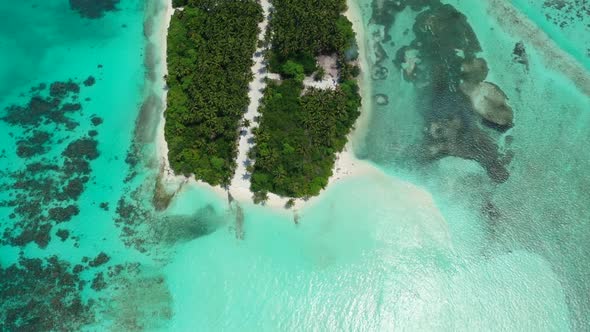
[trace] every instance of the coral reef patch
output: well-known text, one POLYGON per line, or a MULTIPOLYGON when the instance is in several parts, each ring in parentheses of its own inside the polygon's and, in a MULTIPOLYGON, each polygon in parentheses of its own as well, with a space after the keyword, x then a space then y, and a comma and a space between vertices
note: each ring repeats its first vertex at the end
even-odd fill
POLYGON ((0 330, 5 331, 73 331, 93 321, 93 316, 91 312, 93 301, 83 302, 79 290, 84 288, 85 283, 80 276, 80 271, 75 272, 71 264, 54 256, 44 259, 28 259, 21 256, 18 262, 7 267, 0 266, 0 299, 0 330))
POLYGON ((78 12, 81 17, 91 19, 98 19, 104 16, 105 13, 111 11, 115 11, 120 0, 69 0, 70 8, 75 11, 78 12))
POLYGON ((586 22, 589 29, 590 27, 590 4, 585 0, 546 0, 542 3, 545 10, 545 16, 548 21, 553 23, 553 24, 562 28, 567 26, 577 21, 586 22))
POLYGON ((0 224, 2 235, 0 243, 21 246, 33 242, 42 248, 46 247, 51 239, 52 229, 56 224, 69 221, 81 212, 77 203, 90 177, 91 169, 90 162, 99 157, 98 142, 94 138, 85 136, 77 137, 73 131, 84 119, 82 104, 73 102, 78 98, 80 86, 77 82, 69 81, 51 83, 48 92, 40 87, 31 88, 29 101, 24 105, 13 105, 6 107, 4 116, 0 119, 14 128, 13 138, 15 142, 15 152, 24 162, 22 167, 10 170, 2 177, 7 181, 0 184, 0 188, 10 193, 6 199, 0 200, 0 206, 12 208, 11 222, 0 224))
MULTIPOLYGON (((495 132, 503 132, 513 126, 513 111, 508 102, 508 98, 499 86, 486 80, 489 70, 486 60, 480 56, 482 49, 476 35, 467 20, 466 16, 450 5, 444 4, 437 0, 425 0, 423 1, 385 1, 381 6, 388 6, 389 11, 377 11, 382 15, 387 15, 386 21, 391 21, 393 17, 408 6, 413 10, 418 11, 412 29, 415 37, 409 45, 401 46, 392 61, 402 72, 404 79, 414 85, 419 96, 416 100, 416 109, 423 116, 425 123, 424 137, 417 160, 424 163, 432 162, 448 155, 477 161, 486 171, 490 178, 495 182, 501 183, 507 180, 509 176, 505 158, 499 148, 495 132)), ((375 56, 378 60, 381 52, 377 48, 375 56)), ((379 63, 373 68, 380 68, 379 63)), ((372 19, 379 20, 379 16, 372 19)))

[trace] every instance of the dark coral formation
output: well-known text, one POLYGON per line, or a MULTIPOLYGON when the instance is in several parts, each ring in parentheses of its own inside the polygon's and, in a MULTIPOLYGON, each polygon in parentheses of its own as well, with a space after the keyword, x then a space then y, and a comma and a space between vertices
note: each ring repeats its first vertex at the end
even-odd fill
MULTIPOLYGON (((44 259, 19 257, 18 262, 9 266, 0 266, 0 315, 0 331, 79 331, 89 324, 95 323, 97 311, 111 310, 106 299, 99 294, 93 295, 86 299, 81 296, 82 292, 89 289, 99 292, 108 288, 112 291, 125 292, 134 284, 138 287, 138 291, 152 292, 151 279, 141 276, 139 263, 130 263, 102 266, 109 261, 107 254, 102 253, 89 263, 87 258, 82 259, 82 263, 88 263, 87 268, 83 264, 64 261, 53 255, 44 259)), ((154 277, 165 288, 162 277, 154 277)), ((67 230, 59 236, 67 239, 67 230)), ((137 302, 130 301, 128 305, 137 306, 137 302)), ((134 315, 124 319, 139 319, 134 315)), ((166 301, 162 306, 168 307, 170 301, 166 301)), ((131 330, 130 326, 119 330, 131 330)), ((146 321, 149 317, 140 317, 146 321)))
POLYGON ((9 175, 14 181, 8 186, 17 193, 8 200, 0 203, 1 205, 13 207, 15 215, 19 217, 13 223, 5 225, 4 240, 14 245, 23 245, 34 241, 41 247, 45 247, 49 238, 49 234, 52 224, 69 221, 80 212, 76 203, 89 179, 90 168, 84 159, 84 155, 76 155, 71 159, 65 160, 61 166, 56 159, 53 163, 35 162, 28 164, 24 170, 15 172, 9 175))
MULTIPOLYGON (((86 184, 89 180, 91 171, 90 162, 99 156, 97 140, 89 137, 73 138, 71 134, 62 135, 63 130, 73 130, 78 124, 82 115, 82 104, 67 102, 76 99, 80 89, 79 84, 71 81, 50 83, 49 92, 42 86, 32 88, 29 102, 25 106, 15 105, 7 107, 5 116, 0 119, 15 127, 20 134, 14 135, 16 155, 25 160, 24 166, 3 175, 8 182, 0 183, 1 190, 11 191, 10 195, 0 202, 0 206, 12 208, 11 223, 1 223, 2 235, 0 243, 22 246, 34 241, 41 248, 46 247, 51 239, 52 229, 56 224, 69 221, 80 213, 77 201, 83 193, 86 184), (61 151, 61 155, 50 151, 61 151)), ((65 236, 62 231, 58 236, 65 236)))
POLYGON ((67 147, 62 153, 62 156, 72 159, 83 158, 87 160, 92 160, 96 159, 99 155, 97 148, 98 143, 95 139, 89 138, 81 138, 70 143, 67 147))
POLYGON ((48 209, 48 218, 58 223, 63 222, 69 221, 75 216, 79 214, 79 208, 74 205, 69 205, 65 207, 60 207, 60 206, 48 209))
POLYGON ((73 331, 93 321, 91 310, 92 302, 84 302, 80 295, 79 289, 83 284, 78 272, 74 272, 69 263, 53 256, 44 260, 38 259, 28 259, 21 257, 18 263, 6 267, 0 266, 0 299, 0 330, 5 331, 73 331))
POLYGON ((117 10, 117 5, 121 0, 69 0, 70 8, 78 12, 81 17, 91 19, 98 19, 104 16, 104 13, 117 10))
POLYGON ((53 97, 57 98, 61 98, 65 97, 68 93, 75 93, 75 94, 79 93, 80 89, 78 84, 73 82, 70 80, 71 81, 63 82, 55 82, 50 85, 50 95, 53 97))
POLYGON ((74 178, 69 181, 63 189, 63 190, 58 197, 59 200, 77 200, 84 191, 84 184, 89 181, 87 175, 79 178, 74 178))
POLYGON ((0 119, 12 125, 17 125, 26 128, 36 128, 42 125, 53 124, 66 127, 67 129, 72 130, 78 126, 78 122, 74 121, 70 115, 81 110, 81 107, 78 103, 77 106, 70 106, 73 104, 68 104, 64 107, 60 107, 62 101, 67 95, 63 95, 59 92, 60 97, 54 97, 44 98, 38 95, 34 95, 26 106, 21 106, 15 105, 11 106, 6 109, 6 115, 0 119))
POLYGON ((372 22, 378 24, 383 25, 385 34, 383 41, 387 42, 391 41, 391 37, 389 34, 390 29, 394 24, 396 15, 408 7, 415 11, 419 11, 429 6, 440 5, 440 0, 387 0, 383 1, 372 1, 372 22))
POLYGON ((417 16, 412 29, 416 37, 410 44, 399 49, 393 61, 403 72, 406 79, 414 83, 419 93, 416 107, 425 119, 425 127, 423 145, 417 159, 425 163, 447 156, 455 156, 476 161, 485 169, 492 180, 499 183, 506 181, 509 175, 503 156, 495 140, 495 136, 488 133, 488 126, 503 132, 512 126, 513 115, 506 96, 498 86, 485 80, 489 71, 486 61, 478 56, 482 49, 476 36, 465 16, 450 5, 443 5, 437 0, 426 0, 422 1, 406 1, 384 2, 391 9, 380 15, 391 16, 409 6, 415 10, 422 10, 417 16))
POLYGON ((121 238, 127 246, 132 247, 141 252, 146 252, 148 247, 159 246, 165 247, 178 242, 189 241, 214 232, 223 222, 222 216, 218 215, 213 207, 207 206, 190 215, 170 215, 162 214, 165 210, 166 203, 152 201, 155 197, 146 195, 154 195, 154 187, 150 186, 151 182, 147 181, 141 186, 120 198, 117 204, 115 222, 121 230, 121 238), (150 206, 144 203, 150 199, 154 205, 150 206))
POLYGON ((91 121, 94 126, 98 126, 102 124, 103 123, 103 119, 102 118, 97 116, 93 116, 92 118, 91 116, 91 121))
POLYGON ((32 134, 24 139, 17 141, 17 155, 22 158, 29 158, 33 156, 42 154, 46 153, 49 149, 44 145, 50 141, 51 135, 47 132, 43 131, 35 130, 32 134))
POLYGON ((139 197, 140 191, 135 190, 131 195, 131 199, 124 197, 119 198, 116 209, 117 216, 115 221, 122 231, 121 237, 127 246, 134 247, 140 252, 144 252, 147 250, 145 246, 145 241, 141 235, 139 235, 142 222, 151 223, 154 218, 153 211, 150 210, 142 205, 139 197))
POLYGON ((97 267, 102 265, 106 263, 110 260, 110 256, 103 252, 100 252, 93 260, 88 263, 89 266, 92 267, 97 267))
POLYGON ((144 101, 136 120, 133 141, 128 150, 125 160, 128 167, 128 173, 124 181, 127 185, 125 192, 111 209, 109 202, 101 202, 98 207, 106 211, 115 210, 115 224, 121 231, 120 237, 126 246, 134 248, 141 252, 147 252, 149 247, 158 246, 167 246, 179 241, 188 241, 215 231, 222 222, 222 218, 216 214, 212 207, 204 208, 192 215, 180 216, 169 216, 165 215, 168 206, 179 188, 173 193, 168 193, 161 180, 160 174, 162 170, 153 163, 153 151, 149 146, 153 141, 158 120, 156 115, 162 106, 161 101, 153 95, 148 95, 144 101), (133 181, 139 172, 149 177, 139 184, 133 181))
POLYGON ((586 23, 586 27, 590 28, 590 3, 586 0, 546 0, 542 3, 545 10, 545 16, 548 21, 562 28, 567 26, 577 21, 586 23))
POLYGON ((99 205, 99 207, 105 211, 108 211, 109 209, 109 203, 107 202, 101 202, 99 205))
MULTIPOLYGON (((76 102, 81 89, 96 83, 88 78, 83 85, 72 81, 64 81, 31 88, 29 100, 22 105, 8 106, 0 119, 15 128, 6 138, 14 141, 14 151, 1 151, 0 158, 9 158, 17 152, 23 162, 1 170, 0 192, 8 194, 0 197, 0 207, 8 211, 8 217, 0 221, 0 244, 23 247, 34 243, 41 249, 60 241, 77 248, 80 237, 75 234, 76 228, 66 224, 82 213, 82 205, 78 203, 92 177, 92 163, 100 154, 100 146, 95 138, 104 120, 97 115, 85 116, 82 104, 76 102), (94 127, 88 131, 73 130, 82 122, 88 128, 86 121, 94 127)), ((63 262, 54 257, 44 260, 21 258, 21 263, 0 267, 0 331, 74 331, 95 320, 95 313, 105 309, 103 290, 109 288, 109 298, 113 290, 125 296, 126 291, 133 288, 139 295, 144 293, 146 286, 168 291, 163 279, 142 278, 140 283, 133 282, 137 278, 139 264, 113 265, 109 252, 102 252, 94 257, 86 257, 80 262, 63 262), (92 299, 86 300, 81 298, 82 291, 92 299)), ((152 207, 143 203, 149 202, 153 182, 147 180, 148 185, 131 183, 117 206, 117 225, 122 229, 121 236, 126 245, 147 251, 148 246, 160 244, 167 246, 177 241, 185 241, 208 234, 216 229, 219 220, 212 208, 203 209, 197 215, 164 217, 152 207)), ((152 141, 138 138, 138 132, 148 132, 154 116, 139 115, 135 138, 126 160, 129 166, 129 182, 144 166, 144 144, 152 141)), ((143 317, 119 313, 124 324, 120 330, 129 330, 146 324, 141 320, 152 319, 152 310, 143 317)), ((169 302, 159 302, 165 319, 170 317, 169 302)), ((94 203, 104 211, 109 211, 109 202, 94 203)), ((157 114, 157 109, 151 108, 150 113, 157 114)), ((137 302, 127 304, 136 307, 137 302)))
POLYGON ((57 231, 56 234, 61 240, 62 241, 66 241, 69 237, 69 231, 67 230, 61 229, 57 231))
POLYGON ((96 291, 98 291, 102 290, 107 287, 107 283, 105 282, 104 273, 102 272, 98 272, 95 277, 92 281, 91 288, 96 291))
POLYGON ((87 87, 91 86, 95 84, 96 80, 93 76, 90 76, 82 83, 87 87))

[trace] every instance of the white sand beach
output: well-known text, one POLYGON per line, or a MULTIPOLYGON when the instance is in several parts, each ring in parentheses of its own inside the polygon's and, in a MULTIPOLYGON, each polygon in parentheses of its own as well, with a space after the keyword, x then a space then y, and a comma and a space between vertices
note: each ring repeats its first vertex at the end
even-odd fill
MULTIPOLYGON (((162 169, 162 173, 165 183, 171 183, 184 180, 184 177, 176 177, 170 166, 168 159, 168 146, 164 134, 165 120, 164 113, 166 106, 167 90, 163 90, 162 99, 163 109, 161 114, 157 132, 156 145, 157 143, 156 152, 162 169)), ((160 42, 161 51, 160 55, 161 59, 161 73, 162 87, 166 84, 163 77, 168 74, 167 63, 167 33, 174 10, 171 0, 165 0, 165 15, 161 25, 158 31, 160 42)))

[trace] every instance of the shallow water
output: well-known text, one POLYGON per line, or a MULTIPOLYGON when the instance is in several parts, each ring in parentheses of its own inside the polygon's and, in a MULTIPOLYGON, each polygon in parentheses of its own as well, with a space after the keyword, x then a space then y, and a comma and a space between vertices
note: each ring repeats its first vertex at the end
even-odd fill
MULTIPOLYGON (((59 165, 63 164, 62 152, 69 143, 81 138, 92 138, 87 131, 96 130, 99 156, 90 162, 89 180, 77 201, 80 206, 80 214, 62 226, 75 234, 110 233, 112 214, 99 208, 99 203, 108 202, 112 212, 124 184, 125 157, 130 144, 137 110, 142 98, 144 82, 143 47, 143 4, 139 1, 121 1, 122 9, 99 20, 85 20, 72 11, 65 1, 52 1, 40 3, 33 1, 21 1, 18 5, 3 3, 0 10, 7 18, 0 27, 0 39, 8 51, 1 53, 2 61, 0 92, 3 109, 11 105, 26 105, 35 94, 48 99, 50 84, 56 81, 64 82, 71 80, 79 85, 80 92, 67 95, 62 102, 81 103, 81 110, 65 115, 79 124, 70 130, 43 114, 41 124, 27 127, 0 121, 1 148, 4 152, 2 158, 2 182, 9 187, 3 187, 3 198, 11 194, 14 184, 10 177, 27 165, 36 162, 59 165), (32 129, 49 131, 48 151, 30 158, 20 158, 16 153, 16 143, 32 129), (30 93, 31 88, 43 83, 47 86, 43 91, 30 93), (91 75, 96 82, 88 87, 83 82, 91 75), (102 118, 102 123, 93 124, 92 118, 102 118)), ((10 208, 2 207, 2 227, 11 223, 7 217, 12 212, 10 208)), ((61 247, 60 241, 51 241, 46 250, 52 252, 54 246, 61 247)), ((91 241, 79 241, 81 251, 85 246, 94 246, 91 241)), ((28 196, 31 192, 24 190, 23 195, 28 196)))
MULTIPOLYGON (((40 110, 40 123, 29 125, 0 121, 0 145, 3 152, 0 161, 2 165, 0 223, 4 235, 0 252, 0 261, 3 268, 19 260, 19 252, 30 258, 56 256, 71 263, 70 271, 86 257, 92 259, 103 251, 111 257, 110 265, 145 259, 127 248, 119 238, 120 229, 114 223, 118 201, 133 181, 126 181, 129 167, 125 161, 133 139, 135 123, 144 94, 146 71, 144 64, 144 3, 138 0, 125 0, 118 3, 118 10, 105 12, 100 19, 86 19, 71 9, 67 1, 23 1, 12 4, 1 2, 0 9, 3 18, 0 27, 1 61, 0 100, 3 118, 7 113, 6 107, 13 105, 26 106, 34 95, 63 105, 67 102, 80 104, 82 109, 64 113, 72 127, 60 123, 60 118, 40 110), (62 155, 68 146, 80 139, 97 142, 96 149, 85 151, 93 156, 86 158, 72 157, 78 162, 88 161, 87 168, 76 168, 72 174, 66 171, 64 164, 68 159, 62 155), (49 135, 43 151, 30 157, 20 157, 16 154, 18 141, 29 138, 31 130, 43 131, 49 135), (53 82, 70 80, 79 87, 79 93, 72 92, 56 98, 50 96, 50 87, 53 82), (59 220, 51 220, 50 209, 72 205, 78 211, 74 214, 59 220), (70 197, 58 196, 64 185, 78 181, 77 193, 70 197), (37 162, 56 171, 22 171, 37 162), (29 92, 42 83, 46 86, 42 91, 29 92), (38 203, 40 212, 31 211, 38 203), (91 75, 94 80, 84 83, 91 75)), ((89 285, 96 275, 107 272, 109 264, 94 268, 88 267, 78 274, 87 283, 79 294, 83 300, 99 297, 89 285)), ((14 282, 17 288, 25 288, 36 280, 21 280, 15 275, 13 280, 2 280, 4 285, 14 282)), ((47 314, 49 308, 39 304, 30 315, 47 314)), ((29 289, 25 297, 36 296, 47 302, 51 301, 29 289)), ((53 325, 48 324, 33 329, 44 330, 53 325)), ((12 330, 11 325, 4 325, 1 329, 12 330)), ((76 149, 75 156, 85 152, 76 149)), ((44 272, 36 272, 40 280, 44 272)), ((77 312, 63 308, 63 312, 77 312)), ((54 279, 66 278, 65 274, 54 279)), ((58 319, 60 310, 55 308, 58 319)), ((32 144, 36 149, 41 144, 32 144)), ((66 306, 69 300, 63 299, 66 306)))
MULTIPOLYGON (((487 60, 490 71, 487 79, 501 86, 515 112, 514 127, 497 138, 500 150, 513 155, 509 168, 510 177, 505 183, 495 184, 476 162, 450 156, 425 165, 418 165, 408 156, 421 141, 424 121, 410 102, 414 86, 392 73, 387 81, 377 85, 376 92, 388 94, 390 103, 384 107, 377 107, 373 116, 368 142, 362 155, 374 161, 388 173, 424 186, 430 192, 448 223, 457 249, 471 259, 495 261, 517 253, 534 256, 542 264, 524 267, 518 260, 507 261, 502 269, 514 269, 515 274, 528 270, 531 275, 550 275, 556 292, 563 294, 558 297, 548 297, 542 293, 531 292, 525 312, 532 312, 546 305, 569 306, 571 321, 570 328, 586 330, 589 304, 586 295, 588 291, 585 276, 590 267, 586 242, 590 235, 587 228, 590 214, 586 171, 590 157, 585 147, 590 140, 589 122, 590 98, 584 95, 564 76, 544 67, 543 53, 533 48, 528 48, 530 62, 528 71, 511 59, 511 54, 518 37, 509 34, 491 18, 486 19, 486 6, 473 2, 457 0, 449 2, 466 15, 483 48, 481 55, 487 60)), ((405 28, 401 18, 392 28, 393 34, 405 28)), ((396 46, 383 45, 388 54, 396 54, 396 46)), ((411 16, 412 12, 407 10, 402 15, 411 16)), ((536 322, 543 328, 543 320, 536 322)), ((366 18, 371 14, 365 9, 366 18)), ((526 12, 525 16, 536 14, 526 12)), ((567 314, 562 317, 566 321, 567 314)))
MULTIPOLYGON (((70 129, 61 117, 45 115, 37 126, 0 121, 1 201, 17 203, 0 205, 0 225, 5 235, 0 247, 1 285, 12 285, 42 300, 32 310, 9 292, 2 292, 4 309, 19 309, 33 323, 51 309, 59 319, 37 326, 36 330, 59 329, 65 319, 75 330, 387 330, 588 330, 588 295, 590 199, 586 171, 590 162, 590 100, 563 74, 547 68, 543 52, 527 44, 528 68, 513 61, 514 27, 499 27, 483 3, 464 0, 447 0, 467 17, 490 69, 487 79, 502 88, 514 110, 514 126, 505 132, 485 131, 502 156, 513 156, 506 168, 510 176, 503 182, 494 181, 477 161, 448 156, 428 163, 419 158, 428 121, 418 109, 421 92, 404 79, 392 61, 398 49, 416 37, 411 28, 418 13, 406 8, 393 22, 371 19, 385 2, 358 1, 364 22, 371 69, 384 53, 388 56, 378 64, 387 69, 388 75, 369 82, 372 94, 387 97, 387 106, 373 102, 366 137, 357 136, 356 154, 376 166, 376 172, 337 182, 298 214, 248 204, 232 205, 204 185, 182 184, 166 209, 159 212, 152 203, 158 168, 154 150, 154 133, 161 110, 162 71, 157 30, 164 14, 162 3, 122 0, 115 11, 104 11, 99 18, 82 17, 64 1, 0 3, 0 45, 11 52, 0 52, 0 104, 25 106, 34 94, 49 100, 51 82, 72 80, 80 86, 80 93, 68 93, 62 102, 81 103, 81 110, 63 114, 78 125, 70 129), (67 159, 61 153, 77 139, 95 137, 98 155, 84 148, 89 164, 70 175, 61 168, 67 159), (45 259, 54 254, 66 262, 60 272, 8 273, 10 265, 19 261, 24 257, 45 259), (41 149, 31 157, 18 157, 18 143, 33 136, 33 128, 50 133, 47 143, 19 143, 41 149), (50 208, 75 204, 79 212, 66 221, 51 220, 50 208), (62 185, 82 178, 82 193, 58 200, 62 185), (58 170, 17 173, 36 161, 57 166, 58 170), (59 284, 50 295, 40 295, 37 289, 52 285, 59 284), (69 301, 78 295, 86 307, 79 311, 69 301), (95 259, 101 251, 110 257, 104 264, 95 259), (48 83, 43 92, 28 92, 41 83, 48 83), (238 209, 243 209, 244 223, 236 224, 238 209), (83 83, 91 74, 97 81, 89 87, 83 83), (34 230, 31 238, 18 236, 26 229, 34 230), (58 235, 58 230, 70 231, 64 242, 58 235), (55 308, 54 298, 66 304, 55 308), (92 119, 98 117, 104 121, 96 126, 92 119), (57 293, 61 288, 67 295, 62 299, 57 293), (77 278, 73 287, 67 280, 77 278)), ((514 0, 515 6, 585 67, 584 47, 590 42, 579 29, 586 29, 580 20, 561 28, 545 20, 538 2, 514 0)))

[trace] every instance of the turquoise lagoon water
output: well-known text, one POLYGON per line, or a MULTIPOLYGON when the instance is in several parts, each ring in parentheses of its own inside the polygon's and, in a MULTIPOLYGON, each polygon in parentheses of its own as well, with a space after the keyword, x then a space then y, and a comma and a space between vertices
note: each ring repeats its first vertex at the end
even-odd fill
MULTIPOLYGON (((298 214, 298 225, 292 213, 244 203, 244 240, 236 239, 236 209, 205 186, 184 184, 164 211, 153 208, 152 200, 158 168, 154 150, 154 133, 161 110, 162 68, 157 52, 157 28, 163 17, 162 3, 124 0, 116 4, 116 10, 73 11, 67 1, 0 3, 0 78, 1 108, 18 104, 22 113, 34 95, 51 102, 50 84, 57 81, 78 83, 80 92, 68 92, 58 106, 42 114, 38 126, 0 120, 2 181, 0 224, 4 233, 0 254, 4 330, 26 325, 35 330, 70 328, 77 330, 172 330, 177 331, 236 330, 587 330, 590 311, 588 277, 590 269, 590 217, 587 168, 590 161, 590 101, 563 74, 546 69, 542 52, 528 46, 529 70, 512 61, 512 49, 519 38, 486 14, 486 3, 463 0, 446 1, 464 13, 478 38, 490 70, 487 78, 502 88, 514 110, 514 127, 503 133, 488 131, 501 153, 512 156, 505 183, 492 182, 479 163, 454 156, 423 164, 414 158, 423 138, 425 119, 415 108, 419 93, 412 84, 404 81, 392 61, 399 47, 415 38, 411 28, 417 14, 407 9, 386 25, 372 19, 381 2, 365 0, 350 4, 360 11, 367 34, 358 41, 368 44, 370 71, 376 64, 375 50, 381 46, 389 59, 378 64, 389 69, 387 78, 369 81, 372 94, 387 95, 389 104, 372 106, 366 135, 355 135, 356 154, 376 167, 375 173, 338 181, 298 214), (96 139, 97 157, 91 145, 73 145, 85 159, 62 155, 69 145, 81 139, 96 139), (77 178, 83 182, 81 195, 57 199, 64 186, 77 178), (79 212, 66 221, 49 209, 75 204, 79 212), (10 284, 41 300, 33 306, 7 290, 10 284), (22 269, 31 258, 43 258, 43 267, 27 275, 22 269), (81 110, 62 113, 58 109, 68 102, 81 102, 81 110), (32 139, 35 129, 51 134, 44 144, 32 139), (63 260, 57 273, 49 268, 52 254, 63 260), (65 172, 64 161, 77 161, 76 172, 65 172), (80 123, 71 130, 59 114, 80 123), (59 168, 51 170, 30 167, 35 162, 59 168), (11 324, 6 313, 9 308, 19 313, 11 324), (76 296, 85 305, 81 310, 71 304, 76 296), (82 82, 91 75, 97 81, 89 87, 82 82), (29 92, 41 83, 48 84, 44 91, 29 92), (37 319, 52 311, 57 319, 37 319), (59 230, 70 231, 64 242, 58 234, 59 230), (391 36, 389 43, 381 38, 386 28, 391 36), (18 273, 9 266, 20 261, 18 273), (92 122, 98 116, 104 121, 97 126, 92 122), (29 147, 37 148, 31 156, 26 156, 29 147), (96 259, 101 251, 109 260, 96 259), (27 229, 32 235, 19 237, 27 229), (65 305, 56 307, 54 298, 65 305)), ((568 37, 570 26, 546 32, 580 61, 584 61, 581 45, 561 43, 554 31, 568 37)), ((539 24, 539 14, 514 1, 523 14, 539 24)))
MULTIPOLYGON (((137 261, 147 265, 150 259, 125 245, 118 236, 122 231, 115 222, 119 200, 151 173, 147 167, 133 178, 130 164, 132 142, 137 141, 136 120, 151 85, 146 67, 149 63, 146 44, 150 20, 161 20, 161 15, 153 17, 157 3, 147 4, 139 0, 127 0, 118 2, 116 11, 101 11, 99 6, 90 6, 91 11, 78 12, 72 9, 68 1, 23 1, 13 4, 4 1, 0 5, 0 46, 0 99, 3 121, 0 121, 1 187, 0 225, 4 235, 0 249, 0 263, 4 269, 24 258, 41 258, 48 267, 47 258, 56 255, 60 260, 61 274, 47 269, 22 277, 5 269, 0 283, 8 288, 21 289, 22 295, 3 292, 3 312, 11 308, 23 313, 17 320, 19 325, 12 325, 6 316, 1 317, 0 330, 32 330, 65 329, 59 322, 78 316, 85 317, 88 310, 78 310, 71 297, 78 296, 85 303, 95 300, 94 310, 106 303, 110 290, 95 291, 90 285, 99 274, 106 276, 113 266, 137 261), (68 278, 76 264, 84 264, 85 268, 77 274, 81 282, 64 288, 62 308, 49 303, 60 289, 51 284, 68 278), (12 112, 5 108, 16 105, 20 108, 14 114, 25 114, 40 121, 28 124, 17 121, 7 121, 4 117, 12 112), (93 268, 83 261, 94 259, 102 251, 110 257, 108 264, 93 268), (76 166, 66 170, 64 153, 70 145, 75 155, 86 155, 86 158, 70 158, 76 166), (53 82, 69 82, 76 86, 68 92, 51 91, 53 82), (26 315, 24 307, 31 297, 42 300, 26 315), (18 156, 18 148, 22 142, 24 147, 41 150, 18 156), (61 210, 50 209, 74 207, 75 212, 70 215, 59 215, 61 210), (43 141, 30 141, 35 132, 42 132, 43 141), (48 286, 52 290, 45 294, 34 283, 48 286), (50 317, 47 323, 36 322, 39 315, 50 317), (75 105, 73 110, 61 112, 67 103, 75 105), (43 89, 30 92, 41 84, 45 85, 43 89), (47 103, 58 105, 47 110, 47 103), (74 142, 90 143, 82 147, 74 142), (27 320, 38 323, 25 324, 27 320), (38 103, 30 103, 34 97, 38 103)), ((110 322, 115 319, 101 318, 97 322, 110 322)), ((78 329, 81 323, 72 323, 71 328, 78 329)), ((161 110, 156 110, 152 118, 157 119, 161 110)), ((149 144, 142 148, 149 151, 149 144)))
POLYGON ((590 32, 590 10, 587 5, 582 2, 568 1, 549 1, 519 0, 512 0, 513 5, 517 8, 526 16, 533 21, 555 40, 564 49, 573 56, 582 64, 590 69, 590 41, 587 36, 590 32))
MULTIPOLYGON (((125 177, 125 158, 131 139, 138 107, 141 103, 144 76, 143 55, 143 5, 141 1, 125 1, 116 15, 107 15, 99 20, 85 20, 70 9, 67 1, 21 1, 17 5, 4 2, 0 5, 3 23, 0 27, 0 42, 2 49, 0 56, 0 92, 4 118, 8 105, 27 106, 33 94, 28 91, 40 84, 46 84, 46 88, 38 94, 44 98, 48 95, 49 84, 58 81, 65 82, 69 80, 79 83, 80 91, 77 96, 67 96, 63 102, 80 102, 82 110, 72 112, 72 120, 79 123, 75 129, 68 130, 55 121, 43 119, 41 123, 28 127, 0 121, 0 128, 2 156, 2 198, 5 199, 14 192, 14 174, 35 161, 49 161, 60 154, 67 144, 79 138, 88 137, 87 132, 96 128, 100 156, 91 163, 91 178, 79 199, 80 213, 70 222, 63 224, 63 229, 71 229, 72 233, 88 239, 79 241, 80 250, 71 250, 72 242, 67 247, 52 239, 45 250, 40 250, 34 245, 28 245, 23 248, 33 256, 57 253, 75 257, 96 250, 102 239, 95 238, 95 234, 108 234, 114 229, 111 214, 98 208, 100 202, 107 202, 114 208, 125 177), (51 136, 44 145, 51 148, 45 154, 41 153, 29 158, 20 158, 15 151, 18 141, 24 139, 31 130, 47 131, 51 136), (105 123, 94 127, 91 117, 100 117, 105 123), (83 83, 91 75, 95 80, 94 85, 86 87, 83 83)), ((9 220, 13 209, 2 205, 2 228, 8 227, 16 218, 9 220)), ((3 264, 18 258, 11 255, 2 255, 3 264)), ((2 251, 14 252, 14 246, 2 246, 2 251)), ((24 196, 29 195, 31 190, 23 190, 24 196)))

